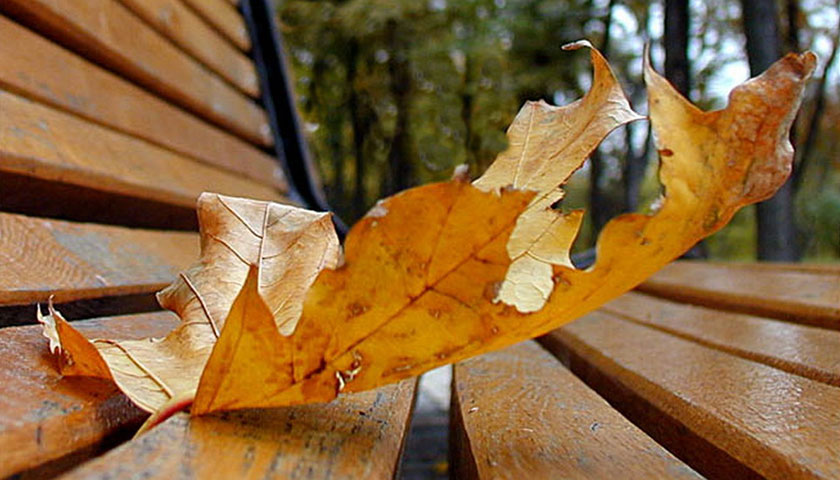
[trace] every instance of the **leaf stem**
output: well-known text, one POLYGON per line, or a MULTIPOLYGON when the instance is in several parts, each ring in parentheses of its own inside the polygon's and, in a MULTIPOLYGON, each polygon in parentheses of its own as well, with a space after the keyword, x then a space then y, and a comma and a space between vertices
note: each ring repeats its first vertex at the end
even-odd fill
POLYGON ((195 392, 186 392, 172 397, 148 418, 141 426, 135 434, 133 439, 137 438, 175 414, 189 407, 194 402, 195 392))

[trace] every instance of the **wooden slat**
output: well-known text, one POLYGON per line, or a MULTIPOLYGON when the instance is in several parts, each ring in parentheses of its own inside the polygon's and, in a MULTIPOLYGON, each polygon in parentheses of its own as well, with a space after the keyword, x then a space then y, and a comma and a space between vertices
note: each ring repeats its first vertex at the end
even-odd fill
POLYGON ((0 8, 54 39, 98 63, 102 64, 139 84, 217 124, 259 145, 269 146, 273 143, 266 113, 254 103, 181 51, 115 0, 90 0, 83 2, 72 0, 8 0, 0 4, 0 8))
POLYGON ((384 479, 393 477, 397 467, 408 426, 416 382, 412 379, 376 390, 344 396, 332 403, 285 408, 228 412, 220 415, 190 418, 185 413, 174 416, 148 433, 69 473, 66 479, 135 478, 180 478, 213 479, 220 478, 299 479, 384 479))
POLYGON ((547 352, 533 342, 529 341, 498 352, 481 356, 455 366, 453 384, 452 441, 454 478, 519 479, 558 478, 620 478, 624 479, 675 478, 701 478, 696 473, 661 447, 624 418, 547 352))
POLYGON ((251 46, 251 40, 243 18, 230 3, 223 0, 183 0, 188 6, 192 8, 200 15, 211 25, 223 34, 240 49, 244 51, 250 50, 251 46))
POLYGON ((684 263, 703 263, 720 267, 732 267, 740 269, 759 272, 774 271, 792 271, 819 274, 840 274, 840 263, 788 263, 766 262, 753 262, 741 263, 710 261, 687 261, 684 263))
POLYGON ((717 478, 748 478, 762 476, 773 479, 840 477, 840 408, 840 389, 735 356, 597 311, 546 336, 544 344, 571 364, 571 369, 632 421, 702 474, 717 478))
POLYGON ((144 141, 97 125, 7 92, 0 91, 0 170, 28 175, 47 180, 75 184, 98 190, 183 206, 193 210, 198 194, 208 190, 234 195, 277 201, 282 200, 278 192, 272 188, 200 163, 144 141))
POLYGON ((636 293, 629 293, 603 306, 602 310, 636 323, 643 324, 736 355, 772 366, 788 372, 840 387, 840 332, 805 326, 753 316, 682 304, 636 293))
MULTIPOLYGON (((146 414, 134 406, 109 383, 79 378, 62 378, 57 371, 54 358, 49 354, 47 340, 43 336, 39 325, 0 329, 0 386, 0 449, 3 453, 0 463, 0 479, 24 471, 41 478, 62 471, 112 446, 114 442, 131 436, 146 414)), ((120 339, 137 338, 163 335, 177 324, 177 317, 169 313, 158 313, 98 319, 75 322, 74 326, 91 338, 107 336, 120 339)))
POLYGON ((246 176, 262 183, 284 189, 286 185, 282 170, 273 159, 241 140, 209 125, 137 87, 61 48, 4 17, 0 17, 0 83, 1 87, 168 148, 183 154, 246 176))
POLYGON ((771 267, 763 267, 760 272, 748 265, 728 264, 705 264, 701 262, 674 262, 664 268, 637 288, 643 292, 684 302, 749 313, 825 328, 840 329, 840 271, 826 270, 803 271, 786 268, 776 270, 771 267))
POLYGON ((44 302, 53 294, 57 303, 79 299, 115 295, 123 295, 157 291, 171 282, 179 272, 198 259, 198 234, 153 231, 57 221, 0 213, 0 279, 0 305, 15 305, 44 302))
POLYGON ((253 97, 259 96, 259 82, 254 65, 248 58, 229 43, 179 0, 121 0, 123 4, 191 55, 244 92, 253 97))

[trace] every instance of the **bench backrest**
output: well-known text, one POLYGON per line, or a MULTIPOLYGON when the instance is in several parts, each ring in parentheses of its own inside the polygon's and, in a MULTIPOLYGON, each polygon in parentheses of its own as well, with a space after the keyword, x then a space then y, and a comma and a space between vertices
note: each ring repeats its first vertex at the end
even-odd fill
POLYGON ((305 155, 285 82, 260 82, 267 70, 282 70, 271 25, 266 1, 245 1, 240 11, 235 0, 11 0, 0 3, 0 248, 4 265, 0 283, 0 325, 32 323, 34 304, 54 295, 56 302, 66 304, 70 317, 143 311, 156 308, 151 294, 172 279, 172 275, 196 258, 197 242, 196 231, 195 200, 202 191, 319 206, 313 195, 295 193, 279 160, 293 153, 288 163, 300 163, 305 155), (245 21, 270 26, 257 45, 245 21))

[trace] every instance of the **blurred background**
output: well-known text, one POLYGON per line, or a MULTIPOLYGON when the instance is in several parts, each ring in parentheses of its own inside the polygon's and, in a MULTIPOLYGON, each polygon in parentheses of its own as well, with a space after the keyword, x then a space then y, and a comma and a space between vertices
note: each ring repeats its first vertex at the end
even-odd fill
MULTIPOLYGON (((706 110, 724 107, 731 88, 763 70, 787 51, 814 50, 820 59, 791 137, 797 151, 794 175, 771 203, 742 210, 727 228, 706 240, 697 253, 713 259, 737 260, 836 261, 840 258, 840 84, 836 56, 840 32, 837 0, 652 1, 582 0, 279 0, 276 5, 279 25, 292 68, 297 99, 305 130, 331 206, 349 223, 360 217, 378 199, 408 187, 449 178, 455 165, 469 163, 473 177, 479 175, 506 146, 504 131, 524 101, 542 99, 559 106, 580 98, 588 90, 592 75, 587 51, 564 52, 561 45, 586 37, 606 55, 637 112, 647 113, 642 67, 644 44, 650 43, 653 65, 690 99, 706 110)), ((574 250, 581 251, 592 247, 598 231, 612 216, 625 211, 645 211, 659 194, 656 153, 647 121, 633 123, 614 132, 571 179, 563 208, 585 207, 588 215, 574 250)))

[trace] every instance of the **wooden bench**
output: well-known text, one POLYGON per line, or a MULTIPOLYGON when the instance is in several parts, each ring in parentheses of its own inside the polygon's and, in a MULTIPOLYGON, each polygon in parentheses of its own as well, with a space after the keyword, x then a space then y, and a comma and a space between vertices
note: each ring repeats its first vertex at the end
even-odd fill
MULTIPOLYGON (((152 295, 198 256, 194 200, 204 190, 323 208, 298 130, 265 0, 4 0, 0 7, 0 327, 0 478, 198 477, 203 478, 386 478, 398 475, 416 391, 415 379, 339 399, 329 404, 260 411, 244 411, 192 419, 179 413, 137 440, 128 440, 146 416, 108 383, 59 376, 35 319, 35 306, 51 297, 85 335, 136 338, 164 335, 178 320, 158 307, 152 295)), ((546 337, 456 365, 452 384, 451 471, 456 478, 679 477, 715 476, 838 477, 840 425, 840 269, 833 267, 734 265, 676 263, 624 297, 546 337)))
POLYGON ((693 477, 696 472, 712 478, 840 478, 840 266, 772 265, 731 265, 682 261, 670 265, 630 293, 538 340, 544 349, 531 342, 456 365, 453 383, 453 466, 460 478, 611 478, 693 477))

